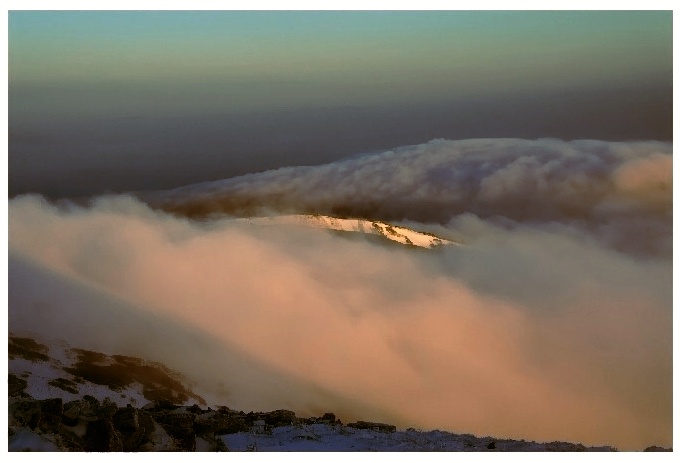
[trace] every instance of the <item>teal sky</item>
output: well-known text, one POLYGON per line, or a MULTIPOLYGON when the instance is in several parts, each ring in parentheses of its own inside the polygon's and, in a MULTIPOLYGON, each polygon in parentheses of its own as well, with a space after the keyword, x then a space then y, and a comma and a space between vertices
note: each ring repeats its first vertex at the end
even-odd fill
POLYGON ((345 157, 443 138, 501 137, 623 140, 672 139, 672 12, 600 12, 442 11, 436 12, 166 11, 9 11, 9 195, 38 191, 56 198, 114 191, 161 189, 286 166, 321 164, 345 157))
MULTIPOLYGON (((87 93, 90 105, 112 106, 128 112, 145 112, 154 103, 159 111, 205 113, 251 108, 378 104, 400 101, 420 101, 541 89, 632 83, 670 84, 672 80, 672 12, 208 12, 103 12, 13 12, 9 13, 9 76, 11 88, 78 88, 87 93)), ((72 101, 67 110, 78 112, 88 104, 72 101)), ((56 92, 51 100, 60 107, 65 97, 56 92)))

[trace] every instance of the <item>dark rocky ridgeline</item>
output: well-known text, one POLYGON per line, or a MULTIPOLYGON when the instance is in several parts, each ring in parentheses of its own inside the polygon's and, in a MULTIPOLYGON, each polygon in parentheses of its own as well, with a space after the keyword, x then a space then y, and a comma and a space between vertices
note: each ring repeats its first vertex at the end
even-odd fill
MULTIPOLYGON (((268 428, 300 423, 294 412, 286 410, 278 410, 271 412, 246 413, 223 407, 205 410, 198 406, 180 406, 164 400, 148 404, 140 409, 130 406, 120 407, 106 398, 101 402, 87 394, 83 399, 63 403, 62 399, 37 400, 27 396, 23 391, 26 385, 15 377, 9 382, 16 385, 11 391, 9 410, 9 430, 10 436, 21 427, 52 440, 59 448, 70 451, 103 452, 125 451, 130 452, 164 450, 195 451, 197 438, 207 442, 209 451, 228 451, 219 435, 251 431, 256 421, 263 420, 268 428)), ((328 422, 328 416, 335 416, 329 413, 317 422, 328 422)))
MULTIPOLYGON (((62 368, 65 377, 57 377, 47 381, 47 385, 62 390, 77 399, 66 401, 62 398, 36 399, 27 394, 31 372, 8 375, 8 400, 10 449, 17 450, 36 448, 54 450, 95 452, 188 451, 228 451, 222 436, 236 433, 271 434, 275 427, 326 425, 347 436, 353 433, 352 429, 395 434, 396 426, 383 423, 357 421, 343 426, 333 413, 328 412, 319 417, 300 418, 291 410, 246 413, 222 406, 215 409, 181 405, 190 401, 206 406, 205 400, 190 390, 180 375, 161 364, 133 357, 106 354, 80 349, 67 349, 77 360, 67 368, 49 355, 49 347, 33 339, 9 334, 9 359, 41 363, 49 362, 52 368, 62 368), (118 393, 123 400, 126 388, 136 382, 141 388, 141 393, 150 402, 139 409, 130 404, 122 408, 108 398, 100 400, 90 395, 79 396, 80 386, 88 383, 104 391, 118 393)), ((400 433, 411 443, 421 440, 424 434, 434 447, 428 444, 426 450, 445 449, 444 441, 462 443, 465 450, 478 451, 525 451, 529 443, 523 441, 501 440, 488 437, 480 438, 470 435, 455 435, 439 431, 420 432, 410 428, 400 433)), ((587 448, 580 444, 554 442, 539 445, 538 450, 559 451, 614 450, 609 447, 587 448)), ((667 449, 653 446, 644 451, 663 451, 667 449)), ((399 433, 393 437, 400 439, 399 433)))
MULTIPOLYGON (((41 400, 33 399, 24 392, 25 385, 16 377, 9 382, 13 385, 9 401, 9 437, 24 429, 54 443, 58 448, 67 451, 96 452, 191 451, 201 450, 220 451, 229 451, 220 436, 227 434, 246 432, 268 434, 275 428, 281 426, 299 426, 321 424, 342 427, 342 423, 331 413, 325 413, 321 417, 299 418, 290 410, 277 410, 269 412, 242 412, 223 407, 202 409, 199 405, 183 406, 164 400, 149 403, 140 409, 132 406, 120 407, 108 399, 101 401, 87 394, 81 399, 63 403, 61 398, 41 400)), ((463 443, 466 449, 473 451, 526 451, 528 442, 474 436, 466 434, 457 436, 457 440, 463 443)), ((551 451, 614 451, 612 447, 588 448, 582 445, 563 442, 541 444, 540 450, 551 451)), ((350 428, 389 433, 397 432, 395 425, 363 421, 358 421, 345 425, 350 428)), ((441 438, 450 438, 451 434, 440 431, 428 431, 428 435, 437 441, 441 438)), ((644 451, 669 451, 660 447, 649 447, 644 451)), ((406 435, 421 432, 410 428, 402 432, 406 435)))
MULTIPOLYGON (((165 450, 180 451, 196 451, 199 438, 206 443, 203 447, 213 451, 229 451, 219 436, 226 434, 255 431, 260 423, 264 422, 264 433, 270 432, 274 427, 307 424, 342 424, 331 412, 317 418, 297 418, 294 412, 287 410, 277 410, 269 412, 249 412, 237 411, 224 407, 203 409, 197 405, 181 406, 166 400, 150 403, 141 408, 131 406, 119 407, 107 398, 102 401, 86 394, 82 399, 64 403, 61 398, 42 400, 33 399, 24 392, 25 383, 15 377, 9 381, 14 384, 9 402, 9 431, 10 437, 20 429, 24 428, 55 443, 58 448, 68 451, 103 452, 132 452, 165 450)), ((370 423, 372 429, 376 427, 376 423, 370 423)))
MULTIPOLYGON (((163 450, 196 451, 197 439, 202 439, 206 445, 202 447, 214 451, 224 451, 228 450, 219 436, 226 434, 252 431, 256 422, 263 421, 267 430, 277 427, 300 423, 294 412, 287 410, 245 413, 224 407, 203 409, 197 405, 181 406, 165 400, 150 403, 141 408, 131 406, 119 407, 107 398, 102 401, 86 394, 82 399, 64 403, 61 398, 42 400, 33 399, 25 393, 26 381, 10 374, 9 427, 10 436, 23 427, 52 441, 61 449, 69 451, 104 452, 126 451, 130 452, 163 450)), ((320 418, 310 418, 305 421, 325 423, 338 422, 333 414, 327 414, 320 418)))
POLYGON ((672 448, 670 449, 665 448, 657 446, 651 446, 646 448, 642 451, 647 452, 672 452, 672 448))
POLYGON ((383 432, 396 432, 396 426, 388 424, 363 421, 358 421, 353 423, 349 423, 347 426, 358 429, 365 429, 378 431, 383 432))
POLYGON ((334 413, 327 412, 321 417, 317 418, 313 417, 309 418, 298 418, 298 422, 302 424, 314 424, 318 423, 325 424, 332 424, 341 425, 342 423, 338 418, 337 420, 334 413))
POLYGON ((130 406, 120 407, 107 399, 101 402, 88 394, 82 399, 65 403, 60 399, 37 400, 17 394, 9 400, 9 430, 10 438, 18 429, 25 428, 54 442, 59 448, 69 451, 104 452, 126 451, 130 452, 163 450, 196 451, 196 441, 199 437, 209 444, 208 450, 219 451, 229 450, 217 436, 231 432, 245 431, 250 429, 242 415, 238 413, 224 410, 202 410, 199 406, 187 407, 174 405, 168 402, 153 403, 140 409, 130 406))

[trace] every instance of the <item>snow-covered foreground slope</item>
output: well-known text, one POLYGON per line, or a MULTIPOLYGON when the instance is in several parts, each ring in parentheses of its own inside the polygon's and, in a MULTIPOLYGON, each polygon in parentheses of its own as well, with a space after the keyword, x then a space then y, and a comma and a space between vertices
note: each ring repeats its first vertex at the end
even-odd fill
POLYGON ((88 394, 100 401, 109 401, 121 407, 130 404, 134 406, 142 406, 156 400, 166 400, 187 405, 206 404, 203 398, 195 394, 183 384, 187 381, 178 373, 171 370, 159 363, 122 355, 107 355, 102 353, 71 347, 64 341, 45 343, 36 341, 29 337, 9 335, 9 366, 10 384, 25 385, 21 390, 33 398, 41 400, 58 398, 64 401, 77 400, 88 394))
POLYGON ((184 384, 182 376, 158 363, 132 357, 106 354, 74 348, 62 341, 45 343, 29 337, 9 335, 9 451, 151 451, 172 450, 207 451, 561 451, 612 451, 612 447, 592 447, 562 442, 541 443, 483 437, 439 431, 398 430, 392 425, 360 421, 344 424, 330 412, 320 417, 303 418, 288 410, 246 413, 221 406, 214 410, 196 393, 184 384))
POLYGON ((358 429, 353 426, 345 426, 341 424, 315 423, 309 424, 276 427, 267 433, 245 432, 223 435, 222 440, 231 451, 250 451, 279 452, 283 451, 304 452, 312 452, 329 451, 333 452, 362 451, 412 452, 417 451, 565 451, 612 451, 609 447, 586 448, 582 445, 559 442, 543 443, 497 439, 490 437, 477 437, 470 435, 461 435, 437 430, 425 431, 411 429, 400 431, 386 432, 375 429, 358 429))
POLYGON ((295 215, 288 215, 240 219, 248 223, 276 225, 283 224, 293 224, 306 226, 312 228, 331 230, 354 233, 360 233, 378 236, 401 244, 430 249, 445 245, 456 245, 460 243, 427 233, 418 231, 380 221, 351 218, 339 218, 322 215, 311 215, 297 214, 295 215))

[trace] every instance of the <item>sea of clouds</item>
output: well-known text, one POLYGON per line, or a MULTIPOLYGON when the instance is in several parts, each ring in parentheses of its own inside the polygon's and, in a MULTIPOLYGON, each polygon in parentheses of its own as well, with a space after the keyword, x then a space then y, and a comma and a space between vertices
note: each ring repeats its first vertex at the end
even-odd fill
POLYGON ((93 198, 89 205, 53 204, 36 195, 19 196, 9 201, 9 331, 33 332, 58 338, 61 332, 73 344, 151 357, 183 371, 215 398, 236 409, 292 408, 300 413, 334 410, 342 419, 386 420, 399 425, 537 440, 567 440, 636 450, 652 444, 672 446, 672 145, 668 143, 493 139, 441 140, 319 166, 286 168, 163 192, 93 198), (389 246, 296 226, 264 227, 238 220, 232 216, 305 212, 390 220, 465 243, 430 252, 389 246))

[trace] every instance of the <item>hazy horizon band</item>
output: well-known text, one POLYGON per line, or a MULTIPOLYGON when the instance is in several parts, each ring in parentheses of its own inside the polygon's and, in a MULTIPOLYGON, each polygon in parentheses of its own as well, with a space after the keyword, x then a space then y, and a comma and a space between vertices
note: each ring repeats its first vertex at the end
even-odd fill
POLYGON ((352 155, 423 143, 436 138, 458 139, 498 137, 672 141, 672 11, 484 11, 383 11, 271 12, 9 11, 9 195, 36 192, 59 198, 128 191, 164 189, 287 166, 323 164, 352 155))

